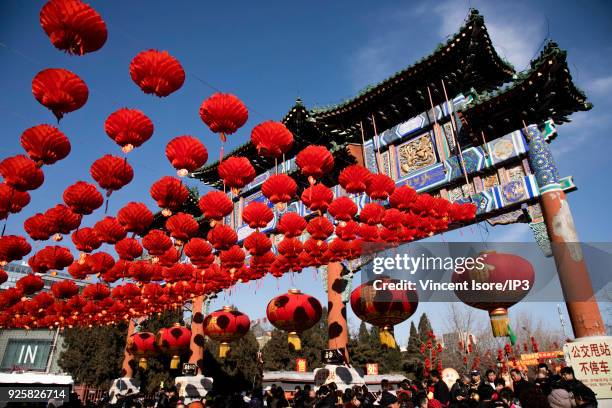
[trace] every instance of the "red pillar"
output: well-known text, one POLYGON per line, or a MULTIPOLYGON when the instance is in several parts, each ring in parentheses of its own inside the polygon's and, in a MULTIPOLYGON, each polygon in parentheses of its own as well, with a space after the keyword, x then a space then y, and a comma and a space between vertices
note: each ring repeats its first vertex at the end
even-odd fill
POLYGON ((346 362, 348 362, 348 331, 346 315, 346 307, 342 300, 342 293, 345 287, 346 283, 342 278, 341 274, 343 270, 342 264, 338 262, 330 262, 327 267, 327 283, 328 305, 328 348, 333 349, 337 349, 344 348, 346 362))

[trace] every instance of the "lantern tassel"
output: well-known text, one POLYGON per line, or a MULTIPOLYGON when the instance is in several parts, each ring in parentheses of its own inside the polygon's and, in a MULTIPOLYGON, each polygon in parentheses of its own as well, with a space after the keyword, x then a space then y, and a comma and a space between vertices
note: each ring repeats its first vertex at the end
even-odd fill
POLYGON ((180 357, 177 355, 173 355, 173 356, 170 363, 170 369, 178 369, 180 361, 180 357))
POLYGON ((292 345, 295 350, 297 351, 301 350, 301 342, 300 338, 297 333, 298 332, 290 332, 288 335, 288 343, 292 345))
POLYGON ((139 361, 139 368, 141 368, 143 370, 147 370, 148 368, 148 362, 146 358, 140 358, 139 361))
POLYGON ((230 344, 226 342, 221 342, 219 348, 219 357, 222 358, 226 358, 230 350, 230 344))
POLYGON ((397 346, 393 335, 389 329, 388 327, 384 327, 379 331, 379 335, 380 339, 382 345, 388 348, 396 348, 397 346))
POLYGON ((503 308, 497 308, 489 312, 489 313, 493 335, 495 337, 507 337, 509 334, 508 328, 509 326, 509 318, 507 309, 503 308))

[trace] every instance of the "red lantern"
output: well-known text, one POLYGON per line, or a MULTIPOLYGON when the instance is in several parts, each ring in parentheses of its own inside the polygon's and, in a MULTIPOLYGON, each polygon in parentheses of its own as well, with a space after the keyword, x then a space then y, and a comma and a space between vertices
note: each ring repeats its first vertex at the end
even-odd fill
POLYGON ((272 175, 263 183, 261 188, 262 194, 270 200, 274 205, 287 203, 293 199, 296 196, 297 186, 296 182, 289 175, 282 173, 280 174, 272 175))
POLYGON ((221 162, 218 167, 218 171, 219 177, 223 180, 224 184, 232 189, 236 194, 243 187, 252 181, 255 177, 256 173, 248 158, 242 157, 232 156, 221 162))
POLYGON ((79 289, 77 285, 73 281, 69 280, 62 280, 55 283, 51 286, 51 290, 53 294, 56 299, 67 299, 79 293, 79 289))
POLYGON ((468 282, 468 287, 472 287, 472 282, 493 284, 498 283, 506 287, 505 283, 510 280, 525 281, 529 283, 527 290, 522 286, 513 290, 493 290, 471 291, 455 290, 457 297, 464 303, 476 308, 489 312, 494 337, 508 336, 509 318, 507 309, 518 302, 527 295, 533 284, 535 274, 530 262, 519 256, 507 253, 486 252, 479 255, 484 266, 479 269, 478 265, 468 269, 464 273, 453 272, 452 281, 457 283, 468 282))
POLYGON ((142 111, 135 109, 122 108, 110 114, 106 119, 104 128, 106 133, 115 143, 121 147, 124 153, 128 153, 135 148, 140 146, 145 142, 150 139, 154 131, 154 127, 153 123, 142 111))
POLYGON ((339 175, 338 180, 339 183, 346 192, 350 194, 357 194, 362 193, 366 191, 366 182, 368 178, 371 174, 368 169, 360 165, 352 165, 343 169, 339 175))
POLYGON ((207 239, 215 249, 220 250, 225 250, 236 244, 238 238, 236 232, 230 227, 226 225, 222 224, 217 224, 209 231, 207 235, 207 239))
POLYGON ((245 257, 244 251, 237 245, 233 245, 233 246, 226 250, 222 251, 219 256, 222 268, 227 270, 233 275, 236 271, 238 269, 242 267, 244 263, 245 257))
POLYGON ((0 265, 5 265, 14 261, 21 260, 25 256, 30 253, 32 247, 24 238, 20 236, 9 235, 0 237, 0 265))
POLYGON ((302 192, 301 199, 305 206, 309 208, 312 212, 313 211, 325 212, 332 201, 334 197, 332 190, 322 184, 316 184, 307 188, 302 192))
POLYGON ((169 232, 171 237, 180 242, 185 242, 199 233, 199 225, 192 215, 180 212, 167 219, 166 224, 166 228, 169 232))
POLYGON ((212 339, 221 343, 219 349, 219 357, 225 358, 230 348, 229 343, 241 338, 250 330, 250 321, 248 316, 236 310, 229 306, 224 306, 223 308, 211 313, 204 318, 203 325, 205 334, 212 339))
POLYGON ((188 264, 177 263, 170 267, 166 268, 163 273, 164 280, 169 283, 174 283, 182 281, 188 281, 192 278, 194 270, 193 266, 188 264))
POLYGON ((177 322, 173 327, 160 329, 157 335, 157 346, 163 351, 172 354, 172 358, 170 368, 173 369, 177 369, 180 362, 180 354, 188 349, 189 349, 191 338, 191 331, 187 328, 182 326, 177 322))
POLYGON ((189 258, 192 264, 199 268, 205 268, 209 266, 214 260, 214 256, 212 254, 212 248, 206 240, 202 238, 192 238, 184 247, 184 251, 185 255, 189 258))
POLYGON ((185 80, 185 73, 183 68, 177 59, 172 56, 166 51, 150 50, 139 52, 130 63, 130 75, 132 79, 141 89, 145 94, 154 94, 159 97, 165 97, 181 88, 185 80))
POLYGON ((112 192, 120 189, 131 182, 134 176, 133 168, 128 164, 127 159, 107 154, 97 160, 91 165, 90 172, 91 176, 98 184, 101 188, 107 190, 107 196, 111 194, 112 192))
POLYGON ((179 210, 183 205, 189 196, 189 192, 179 179, 173 177, 165 176, 156 182, 151 186, 150 193, 152 197, 163 210, 162 212, 164 216, 170 216, 174 212, 179 210))
POLYGON ((259 155, 266 157, 278 158, 289 151, 293 144, 293 135, 282 123, 273 121, 266 121, 254 127, 251 133, 251 142, 256 148, 259 155))
POLYGON ((97 11, 87 4, 79 0, 49 0, 40 11, 40 22, 41 26, 55 47, 70 54, 79 55, 96 51, 105 44, 107 37, 107 29, 104 21, 97 11))
POLYGON ((158 257, 158 263, 160 266, 169 268, 173 266, 180 260, 181 255, 176 248, 177 247, 172 246, 166 251, 158 257))
POLYGON ((383 206, 377 203, 372 202, 365 205, 359 213, 359 217, 360 221, 369 225, 377 225, 381 223, 385 214, 385 210, 383 206))
POLYGON ((396 188, 389 198, 390 206, 401 211, 409 211, 414 204, 417 198, 417 192, 409 186, 406 185, 396 188))
POLYGON ((299 239, 295 238, 284 238, 277 246, 278 252, 285 257, 290 260, 297 258, 303 249, 303 245, 299 239))
POLYGON ((230 214, 233 210, 233 204, 230 198, 224 193, 220 191, 210 191, 201 197, 198 205, 205 218, 212 220, 214 225, 214 221, 221 221, 226 216, 230 214))
POLYGON ((150 226, 153 222, 153 214, 143 203, 135 202, 130 202, 122 208, 117 214, 117 221, 123 226, 126 231, 141 234, 147 231, 150 226))
POLYGON ((335 232, 338 237, 344 240, 349 241, 356 239, 359 228, 359 224, 354 221, 350 221, 337 226, 336 227, 335 232))
POLYGON ((110 244, 114 244, 122 239, 126 237, 127 232, 123 227, 116 219, 117 218, 107 216, 97 222, 94 226, 94 230, 101 242, 110 244))
POLYGON ((246 122, 248 118, 248 111, 244 104, 235 96, 231 94, 215 93, 205 100, 200 107, 200 116, 202 120, 210 129, 214 133, 220 134, 222 142, 225 142, 227 135, 235 133, 237 129, 243 126, 246 122))
POLYGON ((317 217, 313 218, 309 221, 306 229, 307 231, 313 239, 323 241, 329 237, 334 231, 333 225, 331 223, 326 217, 322 216, 317 217))
POLYGON ((166 151, 166 156, 172 165, 177 171, 178 177, 183 177, 203 166, 206 162, 208 158, 208 153, 203 143, 198 139, 194 137, 185 135, 174 138, 167 144, 166 151))
POLYGON ((9 213, 18 213, 30 203, 30 195, 26 192, 19 191, 10 186, 5 183, 0 183, 0 219, 6 219, 9 213))
POLYGON ((143 248, 140 244, 138 240, 134 238, 124 238, 115 243, 115 249, 118 255, 121 260, 132 261, 136 258, 142 256, 143 248))
POLYGON ((172 241, 163 231, 159 230, 152 230, 142 238, 142 245, 148 252, 152 256, 158 256, 163 255, 166 251, 172 247, 172 241))
POLYGON ((334 163, 334 159, 328 149, 323 146, 313 145, 309 145, 297 154, 296 159, 296 164, 304 175, 307 176, 311 184, 314 184, 314 180, 321 178, 324 174, 328 173, 333 169, 334 163))
POLYGON ((358 210, 357 206, 351 198, 344 196, 343 197, 339 197, 333 200, 328 209, 329 214, 337 220, 345 223, 353 219, 356 214, 358 210))
POLYGON ((139 367, 144 370, 146 370, 148 365, 147 359, 154 356, 158 351, 156 343, 156 339, 154 334, 150 332, 136 332, 129 337, 126 347, 126 350, 132 355, 139 360, 139 367))
POLYGON ((292 344, 295 350, 301 350, 301 342, 298 334, 312 327, 319 321, 322 315, 322 309, 321 305, 317 299, 309 295, 301 293, 298 289, 291 289, 285 294, 276 297, 268 303, 266 313, 268 319, 272 325, 281 330, 289 332, 288 339, 289 343, 292 344))
POLYGON ((246 238, 243 243, 244 248, 248 250, 251 255, 255 256, 259 255, 263 255, 271 250, 272 244, 270 240, 266 234, 256 231, 255 231, 246 238))
POLYGON ((88 253, 93 251, 97 249, 101 246, 102 242, 96 233, 92 228, 87 227, 76 230, 72 234, 72 240, 76 247, 79 251, 88 253))
POLYGON ((42 279, 38 276, 34 274, 29 274, 19 279, 16 283, 16 288, 21 291, 25 295, 31 295, 39 291, 44 288, 44 283, 42 279))
POLYGON ((402 227, 404 218, 404 214, 395 208, 391 208, 384 211, 384 216, 383 214, 382 222, 383 226, 389 229, 394 231, 398 231, 402 227))
POLYGON ((68 207, 62 204, 59 204, 46 211, 44 215, 49 225, 49 230, 55 235, 54 240, 58 241, 62 239, 62 235, 68 234, 79 227, 82 219, 81 215, 73 213, 68 207))
POLYGON ((114 258, 110 254, 101 251, 85 256, 84 261, 85 265, 88 267, 90 274, 102 274, 106 272, 112 268, 115 264, 114 258))
POLYGON ((71 150, 71 146, 67 137, 57 128, 46 124, 35 126, 24 131, 21 136, 21 145, 27 153, 29 157, 39 165, 45 164, 48 165, 52 164, 67 157, 71 150))
POLYGON ((307 223, 303 217, 296 213, 288 212, 281 216, 280 220, 277 226, 277 230, 285 236, 291 238, 300 236, 306 227, 307 223))
POLYGON ((244 209, 242 213, 242 220, 251 228, 264 228, 273 220, 274 216, 271 210, 265 203, 255 201, 248 204, 244 209))
POLYGON ((450 208, 449 211, 452 222, 461 222, 470 221, 474 219, 476 215, 477 207, 472 203, 453 203, 450 208))
POLYGON ((390 289, 386 286, 381 286, 375 289, 375 281, 379 285, 400 284, 399 280, 385 278, 365 283, 361 285, 352 292, 350 299, 351 307, 356 315, 362 320, 379 328, 379 332, 381 339, 381 343, 387 347, 396 347, 391 328, 409 318, 416 311, 418 304, 417 292, 408 290, 390 289))
POLYGON ((371 174, 366 180, 366 193, 371 199, 376 200, 385 200, 394 192, 395 188, 395 183, 391 178, 384 174, 371 174))
POLYGON ((74 213, 84 215, 91 214, 93 211, 102 206, 104 199, 103 197, 94 185, 83 181, 79 181, 74 184, 66 188, 63 195, 64 202, 74 213))
POLYGON ((84 298, 91 300, 101 300, 106 298, 110 296, 110 291, 109 287, 103 284, 99 283, 91 284, 85 286, 82 294, 84 298))
POLYGON ((82 107, 86 102, 88 98, 88 90, 87 86, 83 80, 71 71, 64 69, 54 68, 51 68, 40 71, 33 79, 32 84, 32 92, 36 100, 44 106, 51 110, 58 120, 62 118, 64 114, 74 111, 82 107))
POLYGON ((18 155, 16 156, 8 157, 0 162, 0 174, 4 179, 4 183, 16 190, 21 191, 34 190, 41 186, 44 181, 44 174, 38 167, 34 161, 23 155, 18 155))

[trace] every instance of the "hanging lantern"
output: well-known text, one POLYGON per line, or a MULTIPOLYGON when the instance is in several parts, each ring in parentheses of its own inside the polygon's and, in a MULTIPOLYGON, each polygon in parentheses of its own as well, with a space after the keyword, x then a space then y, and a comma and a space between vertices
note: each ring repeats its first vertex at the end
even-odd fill
POLYGON ((163 267, 168 268, 172 267, 179 262, 181 255, 176 248, 173 246, 161 255, 157 257, 158 261, 157 264, 163 267))
POLYGON ((284 204, 288 203, 296 196, 297 188, 296 182, 289 175, 282 173, 281 174, 271 175, 262 185, 261 190, 263 195, 268 198, 271 202, 279 207, 284 208, 284 204))
POLYGON ((350 165, 343 169, 340 173, 338 178, 338 182, 347 193, 352 194, 358 194, 366 191, 366 182, 371 174, 368 169, 360 165, 350 165))
POLYGON ((111 193, 120 189, 131 182, 134 176, 133 170, 130 164, 128 164, 127 159, 107 154, 97 160, 91 165, 90 172, 91 176, 98 184, 101 188, 107 191, 107 196, 110 196, 111 193))
POLYGON ((157 203, 159 207, 163 209, 162 214, 165 216, 170 216, 173 212, 177 211, 182 207, 189 196, 189 192, 179 179, 173 177, 165 176, 152 185, 150 191, 151 196, 157 203))
POLYGON ((227 250, 232 246, 236 244, 238 237, 236 232, 230 227, 226 225, 222 224, 218 224, 209 231, 207 235, 207 239, 215 249, 220 250, 227 250))
POLYGON ((244 248, 249 251, 250 255, 255 256, 259 255, 263 255, 271 250, 272 244, 270 238, 265 234, 261 232, 255 231, 246 238, 243 243, 244 248))
POLYGON ((150 50, 139 52, 130 63, 130 75, 132 79, 141 89, 145 94, 153 94, 159 97, 165 97, 181 88, 185 80, 185 73, 183 68, 177 59, 172 56, 166 51, 150 50))
POLYGON ((372 202, 365 205, 362 209, 359 214, 359 220, 363 223, 374 226, 381 223, 385 214, 385 208, 381 205, 377 203, 372 202))
POLYGON ((106 216, 95 224, 93 229, 97 235, 101 242, 107 243, 113 245, 122 239, 126 237, 127 232, 115 217, 106 216))
POLYGON ((345 224, 353 219, 357 213, 358 209, 354 201, 348 197, 344 196, 337 198, 333 200, 328 209, 329 214, 333 217, 338 221, 341 221, 341 225, 345 224))
POLYGON ((510 290, 490 290, 472 291, 454 290, 457 296, 464 304, 489 312, 492 329, 494 337, 503 337, 509 335, 509 325, 508 308, 517 303, 525 297, 533 285, 535 275, 532 264, 522 257, 513 254, 492 252, 483 252, 478 255, 482 260, 483 266, 476 265, 462 273, 454 272, 452 276, 452 282, 459 283, 468 282, 468 287, 472 287, 472 283, 484 284, 485 283, 494 284, 498 283, 505 287, 507 281, 512 280, 524 282, 528 282, 527 290, 523 286, 510 290))
POLYGON ((382 221, 382 225, 387 228, 396 232, 403 226, 404 214, 397 209, 393 208, 385 209, 382 221))
POLYGON ((344 223, 344 225, 341 224, 336 226, 335 232, 338 237, 344 240, 349 241, 356 239, 358 234, 359 226, 358 222, 353 221, 349 221, 344 223))
POLYGON ((150 332, 138 332, 131 335, 128 339, 126 347, 126 350, 138 360, 139 367, 145 371, 148 367, 147 359, 153 357, 158 352, 155 335, 150 332))
POLYGON ((256 177, 256 172, 248 158, 244 157, 231 156, 218 165, 218 174, 226 186, 231 188, 233 193, 237 195, 240 189, 252 181, 256 177))
POLYGON ((131 261, 143 255, 143 248, 137 239, 133 238, 123 238, 115 243, 115 250, 121 260, 131 261))
POLYGON ((417 198, 417 192, 409 186, 406 185, 396 188, 389 198, 390 206, 401 211, 409 211, 412 207, 417 198))
POLYGON ((63 195, 63 199, 65 203, 71 210, 73 212, 77 214, 86 215, 90 214, 95 210, 102 206, 104 199, 102 195, 93 184, 82 181, 78 181, 65 189, 63 195))
POLYGON ((191 331, 187 328, 182 326, 178 323, 175 323, 173 327, 160 329, 157 335, 157 345, 162 352, 173 354, 172 355, 170 369, 178 369, 180 361, 180 354, 189 349, 191 338, 191 331))
POLYGON ((172 241, 163 231, 155 229, 155 230, 148 231, 150 232, 142 238, 142 246, 148 251, 149 255, 154 256, 158 256, 163 255, 166 251, 172 247, 172 241))
POLYGON ((138 234, 142 234, 148 230, 153 221, 153 213, 147 208, 145 204, 137 202, 130 202, 117 212, 117 221, 123 226, 126 231, 138 234))
POLYGON ((166 219, 166 228, 170 234, 171 237, 178 241, 177 243, 180 244, 186 242, 191 238, 195 236, 199 233, 199 224, 192 215, 180 212, 166 219))
POLYGON ((324 241, 334 232, 334 228, 330 221, 324 216, 320 216, 313 218, 309 221, 306 230, 314 240, 324 241))
POLYGON ((277 158, 288 152, 291 148, 293 144, 293 134, 282 123, 273 121, 266 121, 254 127, 251 133, 251 142, 255 147, 259 155, 266 157, 277 158))
POLYGON ((371 199, 376 200, 385 200, 394 192, 395 188, 395 184, 393 180, 388 176, 384 174, 371 174, 366 180, 366 193, 371 199))
POLYGON ((194 265, 198 268, 205 268, 209 266, 214 260, 214 256, 212 253, 212 247, 205 239, 201 238, 191 238, 184 247, 184 252, 191 262, 194 265))
POLYGON ((237 245, 233 245, 233 246, 226 250, 221 251, 219 256, 220 262, 222 269, 229 271, 232 276, 232 278, 236 271, 244 265, 245 255, 244 251, 237 245))
POLYGON ((264 228, 273 220, 274 216, 271 210, 266 204, 261 202, 253 201, 247 205, 244 209, 242 213, 242 220, 251 228, 255 229, 264 228))
POLYGON ((248 111, 242 101, 232 94, 215 93, 203 101, 199 111, 201 119, 210 129, 214 133, 219 133, 222 142, 226 142, 226 136, 234 133, 245 124, 248 118, 248 111))
POLYGON ((31 273, 17 280, 15 287, 21 291, 25 295, 31 295, 39 291, 44 288, 44 283, 42 279, 38 276, 31 273))
POLYGON ((62 204, 59 204, 46 211, 44 215, 49 225, 49 230, 54 236, 54 240, 58 241, 62 240, 62 236, 70 233, 79 227, 82 219, 81 215, 73 213, 68 207, 62 204))
POLYGON ((93 251, 97 249, 101 246, 102 242, 96 233, 92 228, 86 227, 77 230, 72 233, 72 240, 75 245, 76 249, 82 252, 88 253, 93 251))
POLYGON ((452 204, 449 210, 449 214, 452 222, 462 222, 471 221, 475 219, 477 208, 473 203, 452 203, 452 204))
POLYGON ((115 265, 115 261, 113 257, 109 254, 105 252, 102 251, 90 254, 84 257, 84 263, 88 268, 91 274, 103 274, 109 270, 115 265))
POLYGON ((301 342, 298 334, 312 327, 319 321, 322 315, 322 309, 321 305, 317 299, 309 295, 302 293, 297 289, 291 289, 285 294, 273 298, 267 305, 266 314, 268 319, 272 325, 281 330, 289 332, 288 338, 288 342, 293 345, 295 350, 301 350, 301 342))
POLYGON ((303 217, 296 213, 292 212, 289 212, 282 215, 277 226, 277 230, 285 236, 291 238, 300 236, 306 227, 307 223, 303 217))
POLYGON ((384 278, 374 281, 372 281, 362 284, 351 293, 350 302, 353 312, 362 320, 379 328, 379 332, 381 343, 385 346, 391 348, 397 347, 392 332, 392 327, 404 321, 414 314, 418 305, 417 291, 401 290, 391 290, 382 285, 378 290, 374 288, 374 282, 379 282, 381 285, 398 283, 401 281, 393 279, 384 278))
POLYGON ((26 192, 19 191, 2 182, 0 185, 0 219, 6 219, 10 213, 18 213, 29 204, 31 199, 30 195, 26 192))
POLYGON ((105 43, 107 39, 107 30, 105 22, 95 9, 80 0, 49 0, 42 8, 40 12, 40 24, 54 46, 58 49, 74 55, 81 55, 99 50, 105 43))
POLYGON ((44 164, 50 165, 67 157, 71 150, 71 146, 67 137, 57 128, 46 124, 35 126, 26 130, 22 133, 20 141, 22 146, 30 158, 40 166, 44 164))
POLYGON ((288 259, 291 260, 299 256, 303 249, 303 245, 299 239, 295 238, 285 238, 277 245, 277 249, 279 253, 288 259))
POLYGON ((44 174, 38 167, 34 161, 23 155, 16 155, 5 159, 0 162, 0 174, 4 179, 5 184, 16 190, 21 191, 35 190, 43 184, 44 180, 44 174))
POLYGON ((93 284, 87 284, 83 290, 82 295, 85 299, 92 300, 101 300, 109 297, 111 293, 109 287, 103 284, 99 283, 93 284))
POLYGON ((51 287, 51 291, 56 299, 68 299, 75 295, 79 294, 79 289, 77 285, 73 281, 69 280, 62 280, 54 283, 51 287))
POLYGON ((318 211, 321 213, 325 212, 330 204, 334 198, 332 190, 322 184, 316 184, 312 185, 304 190, 301 195, 301 199, 305 206, 309 208, 312 211, 318 211))
POLYGON ((153 122, 141 111, 136 109, 121 108, 108 116, 105 122, 104 127, 105 132, 115 143, 121 147, 124 153, 128 153, 135 148, 140 146, 152 137, 154 130, 153 122))
POLYGON ((208 153, 203 143, 198 139, 194 137, 185 135, 177 137, 171 140, 167 145, 165 153, 172 166, 176 169, 179 177, 184 177, 189 173, 193 172, 203 166, 206 162, 208 158, 208 153))
POLYGON ((25 256, 31 252, 32 248, 30 244, 21 236, 8 235, 0 237, 0 265, 3 266, 11 262, 21 260, 25 256))
POLYGON ((71 71, 64 69, 54 68, 50 68, 41 71, 33 78, 32 85, 32 92, 36 100, 44 106, 53 112, 58 121, 62 118, 64 114, 77 110, 85 104, 88 98, 88 90, 87 86, 83 80, 71 71))
POLYGON ((226 216, 232 213, 234 207, 230 198, 224 192, 214 190, 207 193, 200 198, 198 205, 205 218, 211 220, 211 225, 215 226, 214 223, 222 220, 226 216))
POLYGON ((304 175, 308 177, 310 184, 314 184, 315 180, 330 172, 333 168, 334 164, 334 158, 326 147, 317 145, 309 145, 297 154, 296 159, 296 164, 304 175))
POLYGON ((234 309, 230 306, 224 306, 223 308, 211 313, 204 318, 203 325, 205 334, 212 339, 221 343, 219 349, 219 357, 225 358, 230 349, 230 343, 243 337, 250 330, 250 321, 248 316, 234 309))

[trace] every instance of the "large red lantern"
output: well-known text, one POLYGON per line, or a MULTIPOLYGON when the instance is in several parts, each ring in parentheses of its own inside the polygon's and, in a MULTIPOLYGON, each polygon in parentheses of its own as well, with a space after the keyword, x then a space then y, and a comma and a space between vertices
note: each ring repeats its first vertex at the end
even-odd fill
POLYGON ((334 165, 334 158, 326 147, 317 145, 309 145, 297 154, 296 159, 296 164, 304 175, 308 177, 310 183, 314 184, 315 180, 320 178, 332 170, 334 165))
POLYGON ((227 187, 230 187, 235 194, 238 194, 240 189, 252 181, 256 177, 256 172, 248 158, 242 157, 232 156, 221 162, 218 167, 218 172, 219 176, 227 187))
POLYGON ((30 253, 32 247, 23 237, 19 236, 8 235, 0 237, 0 265, 5 265, 14 261, 21 260, 25 256, 30 253))
POLYGON ((148 252, 152 256, 159 256, 163 255, 166 251, 172 247, 172 241, 163 231, 159 230, 152 230, 142 238, 142 245, 148 252))
POLYGON ((172 56, 166 51, 150 50, 139 52, 130 63, 130 75, 132 79, 141 89, 145 94, 154 94, 159 97, 165 97, 179 89, 183 84, 185 80, 185 73, 183 68, 177 59, 172 56))
POLYGON ((340 173, 338 178, 338 182, 347 193, 352 194, 358 194, 366 191, 366 181, 371 174, 368 169, 360 165, 350 165, 343 169, 340 173))
POLYGON ((111 217, 107 216, 97 222, 94 226, 94 230, 101 241, 112 245, 126 237, 127 233, 123 226, 119 223, 115 217, 111 217))
POLYGON ((126 154, 135 148, 140 146, 145 142, 150 139, 154 131, 154 127, 153 123, 142 111, 135 109, 121 108, 108 116, 105 122, 104 129, 107 135, 118 144, 126 154))
POLYGON ((48 165, 52 164, 67 157, 71 150, 71 146, 68 138, 57 128, 46 124, 35 126, 24 131, 21 136, 21 145, 27 153, 29 157, 39 165, 45 164, 48 165))
POLYGON ((384 174, 371 174, 366 180, 366 193, 371 199, 376 200, 385 200, 394 192, 395 188, 395 184, 393 180, 388 176, 384 174))
POLYGON ((36 163, 24 155, 18 155, 16 156, 8 157, 0 162, 0 174, 4 179, 4 183, 16 190, 21 191, 34 190, 41 186, 44 181, 44 174, 36 164, 36 163))
POLYGON ((189 348, 191 337, 191 331, 187 328, 182 326, 178 323, 175 323, 173 327, 160 329, 157 335, 157 345, 161 351, 172 354, 170 369, 177 369, 180 362, 180 354, 189 348))
POLYGON ((205 239, 201 238, 191 238, 184 247, 184 254, 188 257, 192 264, 198 268, 205 268, 209 266, 214 260, 214 256, 212 253, 212 247, 205 239))
POLYGON ((40 71, 33 79, 32 84, 32 92, 36 100, 44 106, 51 110, 58 120, 62 118, 64 114, 74 111, 82 107, 86 102, 88 98, 88 90, 87 86, 83 80, 71 71, 64 69, 54 68, 51 68, 40 71))
POLYGON ((136 332, 129 337, 126 347, 126 350, 132 355, 139 360, 139 367, 146 371, 148 364, 147 359, 154 356, 158 352, 155 335, 150 332, 136 332))
POLYGON ((226 136, 234 133, 245 124, 248 118, 248 110, 241 100, 234 95, 221 93, 216 93, 203 101, 199 111, 202 121, 209 127, 212 132, 220 135, 222 142, 226 142, 226 136))
POLYGON ((269 302, 267 306, 266 313, 268 319, 272 325, 279 329, 289 332, 288 341, 297 350, 301 350, 301 342, 298 334, 312 327, 319 321, 322 315, 322 309, 321 305, 317 299, 309 295, 302 293, 297 289, 291 289, 286 293, 276 297, 269 302))
POLYGON ((6 219, 10 213, 18 213, 30 203, 31 198, 29 194, 30 193, 19 191, 10 186, 5 183, 0 183, 0 219, 6 219))
POLYGON ((248 204, 244 209, 242 213, 242 220, 251 228, 257 229, 261 228, 265 228, 273 219, 274 215, 272 211, 265 203, 255 201, 248 204))
POLYGON ((91 214, 93 211, 102 206, 104 199, 102 195, 93 184, 82 181, 78 181, 65 189, 63 195, 64 202, 74 213, 84 215, 91 214))
POLYGON ((82 219, 82 215, 73 213, 66 205, 59 204, 46 211, 44 215, 49 225, 49 229, 52 234, 54 234, 54 240, 58 241, 62 239, 62 235, 68 234, 79 227, 82 219))
POLYGON ((333 200, 328 209, 329 214, 337 220, 343 222, 340 224, 344 225, 347 222, 352 220, 355 216, 357 214, 358 208, 354 201, 351 198, 344 196, 337 198, 333 200))
POLYGON ((253 256, 261 256, 271 250, 272 244, 270 240, 267 235, 261 232, 255 231, 246 238, 243 243, 244 248, 253 256))
POLYGON ((209 231, 207 235, 207 239, 215 249, 220 250, 227 250, 232 246, 236 244, 238 237, 236 232, 230 227, 226 225, 222 224, 217 224, 209 231))
POLYGON ((57 49, 62 50, 70 54, 79 55, 96 51, 104 45, 107 39, 107 30, 105 22, 95 9, 80 0, 49 0, 40 11, 40 25, 49 37, 51 42, 57 49))
POLYGON ((412 187, 405 185, 395 189, 389 198, 390 206, 401 211, 407 211, 411 209, 415 202, 417 198, 417 193, 412 187))
POLYGON ((143 248, 140 244, 138 240, 134 238, 124 238, 115 243, 115 249, 120 259, 128 261, 132 261, 136 258, 140 257, 143 252, 143 248))
POLYGON ((282 207, 296 196, 297 188, 296 182, 289 175, 282 173, 280 174, 272 175, 263 183, 261 188, 262 194, 270 200, 274 204, 282 207))
POLYGON ((179 177, 185 177, 188 173, 193 172, 203 166, 206 162, 208 158, 208 153, 203 143, 198 139, 192 136, 184 135, 172 139, 167 145, 165 153, 172 166, 176 169, 179 177))
POLYGON ((247 315, 237 310, 235 310, 230 306, 224 306, 223 308, 211 313, 204 318, 203 325, 205 334, 212 339, 221 343, 219 349, 219 356, 225 358, 230 349, 230 343, 239 339, 246 335, 250 328, 250 321, 247 315))
POLYGON ((289 212, 282 215, 277 226, 277 230, 285 236, 291 238, 300 236, 303 232, 307 225, 306 221, 303 217, 296 213, 293 212, 289 212))
POLYGON ((24 295, 31 295, 44 288, 44 282, 40 276, 33 274, 29 274, 19 279, 16 283, 16 288, 20 290, 24 295))
POLYGON ((118 211, 117 216, 117 221, 124 227, 126 231, 141 234, 147 231, 150 226, 153 222, 154 217, 152 212, 147 208, 145 204, 138 202, 130 202, 118 211))
POLYGON ((102 242, 94 230, 94 229, 87 227, 76 230, 72 234, 72 240, 78 250, 82 252, 88 253, 93 251, 97 249, 101 246, 102 242))
POLYGON ((301 199, 305 206, 309 208, 312 211, 318 211, 321 213, 327 211, 328 206, 329 206, 334 198, 333 191, 329 188, 322 184, 316 184, 307 188, 303 191, 301 195, 301 199))
POLYGON ((189 192, 180 180, 174 177, 164 176, 151 186, 150 193, 152 197, 163 210, 162 212, 164 216, 169 216, 174 212, 180 209, 189 196, 189 192))
POLYGON ((170 234, 170 236, 181 243, 185 242, 199 233, 199 224, 192 215, 180 212, 167 219, 166 224, 166 228, 170 234))
POLYGON ((51 286, 51 290, 55 298, 60 299, 67 299, 79 293, 79 289, 77 285, 73 281, 69 280, 62 280, 55 283, 51 286))
POLYGON ((452 282, 465 284, 470 289, 473 284, 486 285, 492 286, 481 290, 455 290, 457 297, 464 303, 473 307, 489 312, 493 334, 496 337, 508 336, 509 326, 508 308, 522 300, 528 293, 533 284, 535 275, 533 267, 530 262, 519 256, 509 253, 483 252, 478 255, 482 265, 478 264, 462 272, 455 270, 452 276, 452 282), (495 285, 506 288, 508 282, 518 282, 522 283, 520 287, 503 290, 496 289, 495 285))
POLYGON ((251 142, 255 147, 259 155, 266 157, 278 158, 289 151, 293 144, 293 135, 282 123, 273 121, 266 121, 254 127, 251 133, 251 142))
POLYGON ((101 188, 107 190, 107 197, 114 191, 119 190, 123 187, 131 182, 134 176, 133 168, 131 166, 127 161, 127 159, 107 154, 95 161, 90 168, 90 173, 92 177, 98 184, 101 188))
POLYGON ((211 225, 214 226, 214 223, 221 220, 232 212, 234 207, 231 199, 224 192, 213 190, 203 195, 200 199, 198 205, 205 218, 211 220, 211 225))
POLYGON ((362 284, 351 293, 350 302, 353 312, 362 320, 373 325, 378 327, 381 341, 384 346, 395 348, 396 344, 392 332, 392 327, 404 321, 414 314, 418 305, 418 299, 417 292, 404 289, 396 289, 397 285, 402 282, 396 279, 382 278, 362 284))

